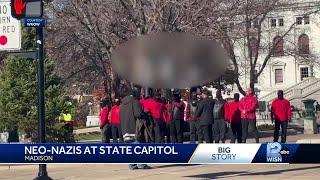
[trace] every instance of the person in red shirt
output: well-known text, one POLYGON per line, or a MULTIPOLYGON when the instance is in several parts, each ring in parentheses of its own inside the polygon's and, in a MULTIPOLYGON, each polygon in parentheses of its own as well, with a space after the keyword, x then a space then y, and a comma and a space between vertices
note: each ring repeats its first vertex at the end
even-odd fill
POLYGON ((111 116, 109 116, 111 127, 113 142, 114 143, 118 142, 118 138, 119 138, 119 142, 123 142, 123 137, 121 129, 119 113, 120 113, 120 99, 117 98, 116 97, 114 107, 113 105, 109 114, 111 116))
POLYGON ((158 143, 162 143, 164 142, 164 138, 165 124, 163 120, 163 116, 164 106, 162 102, 161 104, 161 98, 159 93, 156 93, 152 99, 148 100, 145 106, 145 111, 150 112, 151 115, 154 122, 154 127, 153 127, 155 138, 155 142, 158 143))
POLYGON ((102 144, 103 143, 108 143, 110 142, 110 138, 111 132, 110 133, 111 128, 110 127, 110 123, 108 119, 109 108, 108 107, 109 104, 107 100, 103 100, 101 103, 101 109, 99 119, 99 123, 101 131, 102 144))
POLYGON ((147 107, 148 104, 151 99, 148 95, 147 97, 143 98, 142 97, 139 101, 142 107, 144 112, 148 112, 147 107))
POLYGON ((242 136, 241 117, 241 113, 239 109, 239 95, 240 94, 236 93, 234 95, 234 100, 230 102, 226 103, 225 108, 225 118, 230 125, 232 133, 231 139, 230 143, 235 143, 235 139, 237 139, 237 142, 240 143, 242 142, 242 136))
POLYGON ((288 100, 284 99, 283 92, 284 91, 280 90, 278 92, 278 98, 277 98, 272 102, 271 109, 271 118, 272 122, 275 122, 274 138, 274 142, 278 142, 279 137, 279 133, 280 127, 281 125, 282 132, 281 139, 281 143, 285 143, 286 141, 287 131, 288 121, 291 119, 292 115, 290 102, 288 100))
POLYGON ((152 99, 150 96, 143 97, 143 95, 139 101, 143 110, 143 115, 141 117, 141 121, 143 121, 144 127, 143 126, 144 132, 143 131, 144 136, 144 140, 147 144, 148 143, 154 142, 155 137, 154 136, 153 130, 154 124, 151 114, 148 109, 149 103, 152 99))
POLYGON ((256 143, 259 143, 259 134, 256 125, 256 109, 258 105, 258 101, 256 97, 255 97, 252 89, 250 88, 248 88, 246 92, 246 96, 241 99, 239 103, 239 107, 241 114, 242 134, 242 142, 245 143, 248 135, 248 126, 250 126, 253 132, 255 137, 256 143))
POLYGON ((166 138, 165 137, 165 142, 168 143, 170 143, 170 125, 172 120, 171 113, 170 108, 171 110, 171 105, 169 101, 165 98, 162 98, 162 102, 164 107, 164 110, 162 114, 163 117, 162 118, 165 124, 165 129, 164 133, 166 138))

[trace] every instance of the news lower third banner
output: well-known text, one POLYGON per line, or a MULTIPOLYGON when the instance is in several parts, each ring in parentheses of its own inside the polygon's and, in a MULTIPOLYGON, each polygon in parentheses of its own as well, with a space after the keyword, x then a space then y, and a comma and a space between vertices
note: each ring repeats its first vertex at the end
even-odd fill
POLYGON ((266 144, 178 144, 0 144, 0 164, 17 164, 66 163, 84 163, 88 164, 93 163, 155 163, 163 163, 168 164, 172 163, 187 164, 247 163, 320 163, 320 144, 291 144, 270 143, 266 144))

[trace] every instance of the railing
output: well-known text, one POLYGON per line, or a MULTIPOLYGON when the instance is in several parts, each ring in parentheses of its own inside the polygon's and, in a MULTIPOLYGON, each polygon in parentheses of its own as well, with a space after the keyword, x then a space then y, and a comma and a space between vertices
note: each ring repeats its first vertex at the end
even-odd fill
MULTIPOLYGON (((294 90, 292 89, 303 89, 305 87, 310 85, 310 84, 315 82, 315 81, 319 82, 320 80, 319 80, 314 77, 309 77, 298 83, 285 89, 284 88, 284 93, 285 97, 289 99, 289 95, 290 96, 294 93, 296 93, 292 91, 294 90)), ((261 97, 260 99, 265 101, 268 102, 275 98, 277 95, 277 91, 274 91, 266 95, 261 97)))
MULTIPOLYGON (((299 98, 303 98, 307 96, 320 89, 320 79, 312 80, 308 79, 308 80, 304 82, 308 82, 308 84, 306 83, 302 83, 294 87, 291 87, 291 89, 287 89, 284 93, 285 98, 289 100, 297 99, 299 98)), ((267 99, 265 98, 267 102, 271 101, 273 99, 277 96, 277 92, 275 91, 274 90, 271 94, 270 92, 270 96, 273 95, 272 98, 267 99)))
POLYGON ((277 95, 277 91, 272 91, 272 92, 260 98, 262 100, 269 101, 276 97, 277 95))
POLYGON ((305 97, 311 94, 315 91, 319 90, 320 88, 320 81, 318 81, 316 82, 311 84, 303 89, 302 90, 301 94, 303 98, 304 97, 305 97))
POLYGON ((302 93, 302 89, 293 89, 289 90, 285 95, 285 98, 289 100, 295 99, 296 98, 300 98, 302 93))

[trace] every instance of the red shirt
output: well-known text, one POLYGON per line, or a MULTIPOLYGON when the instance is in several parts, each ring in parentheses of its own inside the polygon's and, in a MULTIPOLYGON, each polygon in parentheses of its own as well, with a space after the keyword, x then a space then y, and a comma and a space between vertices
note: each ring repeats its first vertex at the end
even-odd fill
POLYGON ((113 125, 119 125, 120 123, 120 119, 119 115, 120 109, 120 105, 115 105, 111 108, 110 117, 110 123, 113 125))
POLYGON ((147 113, 147 105, 149 100, 150 102, 150 98, 146 99, 142 99, 139 101, 145 113, 146 111, 147 113))
POLYGON ((276 98, 272 103, 271 107, 271 111, 275 118, 276 119, 282 122, 286 121, 290 119, 291 119, 292 114, 291 110, 291 106, 289 101, 285 99, 280 99, 276 98))
POLYGON ((258 105, 258 102, 256 97, 252 95, 250 95, 242 98, 239 103, 239 108, 241 112, 241 119, 245 119, 252 120, 256 119, 256 115, 255 112, 258 105))
POLYGON ((233 123, 237 123, 237 124, 241 122, 241 113, 239 109, 239 102, 235 102, 235 101, 233 102, 229 102, 225 104, 225 118, 228 122, 233 123))
POLYGON ((146 106, 145 110, 150 112, 154 120, 164 120, 162 119, 163 115, 162 116, 164 109, 164 104, 156 101, 157 100, 151 99, 145 102, 145 108, 146 106))
POLYGON ((108 111, 109 111, 107 107, 103 107, 101 110, 100 115, 100 119, 99 120, 100 126, 104 126, 104 125, 109 123, 108 120, 108 111))
POLYGON ((169 104, 165 104, 164 107, 163 118, 161 119, 163 119, 165 123, 170 124, 172 119, 171 114, 171 105, 169 104))

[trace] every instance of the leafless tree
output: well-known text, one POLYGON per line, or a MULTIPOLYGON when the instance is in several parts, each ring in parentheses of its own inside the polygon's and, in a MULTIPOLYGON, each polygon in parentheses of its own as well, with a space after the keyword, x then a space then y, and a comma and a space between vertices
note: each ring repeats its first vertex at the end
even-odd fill
MULTIPOLYGON (((141 35, 157 32, 186 32, 220 41, 229 54, 232 68, 236 76, 235 82, 240 92, 244 94, 243 87, 239 80, 243 69, 248 69, 250 76, 250 87, 254 89, 254 80, 260 76, 273 54, 275 48, 265 41, 263 34, 264 27, 268 16, 277 7, 286 5, 286 1, 274 0, 162 0, 79 0, 59 1, 55 0, 47 5, 49 23, 48 30, 48 55, 58 63, 57 71, 71 84, 75 82, 81 82, 87 85, 87 88, 97 87, 103 83, 106 94, 119 93, 121 78, 114 74, 110 65, 110 60, 113 49, 122 43, 141 35), (254 47, 249 43, 252 36, 258 40, 254 47), (239 45, 242 45, 241 57, 237 55, 239 45), (261 53, 267 54, 262 61, 259 57, 261 53), (255 22, 255 28, 251 28, 252 22, 255 22), (252 48, 259 49, 254 54, 252 48), (244 66, 244 62, 248 62, 249 66, 244 66), (258 64, 262 64, 256 73, 258 64)), ((290 28, 278 35, 284 37, 293 29, 294 23, 290 28)))
MULTIPOLYGON (((248 71, 250 79, 249 87, 254 89, 256 80, 263 72, 266 66, 273 56, 277 56, 277 47, 291 35, 297 23, 295 22, 274 33, 280 40, 274 42, 270 41, 266 35, 266 31, 270 25, 269 18, 271 16, 275 16, 275 13, 280 10, 294 4, 291 4, 285 1, 277 0, 260 1, 258 0, 247 0, 242 2, 239 7, 242 11, 242 12, 233 16, 228 15, 224 17, 226 20, 220 29, 219 34, 217 38, 221 40, 230 57, 234 71, 239 77, 234 79, 238 89, 242 94, 245 94, 243 85, 241 84, 240 79, 244 72, 242 71, 248 71)), ((296 50, 297 42, 291 42, 291 48, 285 48, 284 52, 279 52, 283 55, 301 56, 305 60, 309 61, 313 59, 312 55, 302 56, 296 50)), ((299 15, 303 17, 314 13, 318 13, 320 9, 309 8, 299 15)))
POLYGON ((63 3, 53 2, 48 5, 49 12, 48 17, 50 21, 48 29, 48 51, 49 57, 55 59, 58 64, 57 70, 67 81, 72 82, 76 81, 83 82, 88 82, 90 87, 97 86, 103 81, 106 93, 119 91, 120 81, 119 77, 113 73, 110 64, 111 51, 120 44, 140 35, 158 32, 169 32, 173 31, 177 32, 190 32, 195 34, 206 35, 210 34, 210 25, 219 18, 212 18, 220 16, 222 12, 216 7, 224 1, 220 0, 200 0, 196 1, 186 0, 88 0, 71 0, 63 3))

